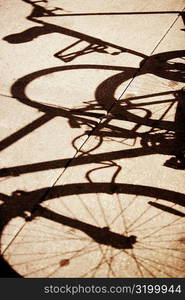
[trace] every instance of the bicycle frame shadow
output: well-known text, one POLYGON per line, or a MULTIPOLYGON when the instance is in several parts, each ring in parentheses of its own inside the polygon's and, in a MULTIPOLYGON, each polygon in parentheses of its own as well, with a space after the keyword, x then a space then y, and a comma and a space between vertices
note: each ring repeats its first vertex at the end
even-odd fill
MULTIPOLYGON (((184 139, 182 139, 184 132, 184 96, 178 91, 176 91, 176 100, 178 104, 174 123, 162 120, 157 125, 174 132, 174 137, 171 141, 165 140, 165 134, 156 136, 147 133, 139 135, 136 131, 136 127, 129 131, 123 128, 117 128, 108 124, 111 119, 124 119, 131 122, 135 122, 136 126, 144 125, 155 126, 155 121, 150 119, 151 114, 149 110, 145 109, 146 113, 146 117, 142 119, 130 113, 130 107, 120 113, 120 107, 114 96, 115 89, 130 76, 137 76, 139 69, 131 68, 117 67, 121 73, 108 79, 100 84, 96 91, 96 100, 99 105, 105 106, 106 110, 112 114, 108 121, 102 122, 96 130, 94 130, 95 123, 90 123, 93 128, 88 134, 98 136, 101 142, 105 136, 113 137, 131 138, 142 137, 142 143, 140 148, 112 152, 99 154, 90 154, 73 159, 64 159, 44 162, 7 168, 2 169, 0 176, 17 176, 26 173, 63 167, 68 165, 72 166, 112 160, 117 159, 160 153, 170 155, 174 150, 177 157, 184 149, 184 139), (109 134, 101 129, 106 125, 110 130, 109 134), (149 139, 152 143, 152 147, 147 146, 149 139)), ((79 184, 75 184, 63 186, 54 186, 51 191, 49 187, 28 192, 22 191, 16 191, 10 196, 0 194, 3 203, 0 207, 0 216, 2 221, 0 227, 1 233, 10 220, 18 216, 24 218, 26 223, 32 219, 27 217, 27 212, 31 213, 32 218, 36 214, 42 213, 46 218, 50 218, 55 221, 83 231, 98 243, 103 244, 109 243, 112 247, 124 249, 131 248, 136 241, 133 236, 129 237, 120 236, 112 232, 107 228, 98 228, 89 224, 71 219, 48 211, 39 205, 46 199, 52 199, 68 195, 83 193, 120 193, 140 195, 152 197, 157 197, 179 205, 185 208, 185 198, 184 194, 172 191, 151 187, 129 184, 103 183, 99 183, 79 184), (107 243, 107 239, 111 241, 107 243)), ((39 23, 40 26, 36 26, 28 29, 22 33, 14 34, 3 39, 11 43, 16 43, 29 42, 39 36, 56 32, 77 38, 79 39, 79 43, 84 40, 89 43, 89 47, 79 52, 73 52, 67 58, 63 54, 66 48, 55 54, 55 56, 65 61, 69 61, 81 55, 87 54, 94 51, 107 54, 108 47, 113 47, 122 52, 126 52, 146 58, 146 56, 132 50, 99 40, 96 38, 88 36, 78 32, 54 25, 34 19, 45 15, 52 16, 56 15, 51 11, 49 12, 37 5, 32 3, 34 7, 32 14, 27 19, 39 23)), ((36 78, 50 73, 51 69, 47 69, 30 74, 16 81, 12 88, 12 96, 24 103, 32 106, 40 110, 45 112, 44 116, 29 124, 0 143, 1 150, 6 148, 42 125, 59 115, 68 119, 70 127, 79 126, 81 120, 89 122, 88 118, 95 115, 101 119, 105 115, 94 112, 94 114, 87 112, 89 108, 87 105, 84 110, 69 112, 64 109, 47 107, 30 100, 25 93, 26 85, 36 78)), ((180 68, 181 74, 171 74, 167 66, 165 70, 160 69, 159 76, 173 80, 181 81, 183 70, 182 65, 174 66, 180 68)), ((183 213, 173 208, 169 208, 164 205, 154 203, 150 200, 149 204, 159 209, 181 217, 185 216, 183 213)), ((0 267, 8 269, 5 272, 7 277, 20 277, 8 264, 1 256, 0 267)), ((104 68, 116 70, 116 67, 99 66, 93 66, 98 69, 104 68)), ((52 69, 52 72, 64 70, 67 67, 57 67, 52 69)), ((148 73, 147 64, 146 63, 141 74, 148 73)), ((149 70, 155 74, 156 70, 156 65, 149 70)), ((160 57, 156 56, 148 62, 156 61, 160 57)), ((94 108, 92 105, 90 109, 97 108, 96 104, 94 108)), ((69 66, 68 69, 74 68, 74 66, 69 66)), ((86 65, 87 69, 93 67, 86 65)), ((29 4, 30 1, 23 0, 29 4)), ((163 59, 166 59, 164 54, 163 59)), ((77 69, 81 67, 76 66, 77 69)))

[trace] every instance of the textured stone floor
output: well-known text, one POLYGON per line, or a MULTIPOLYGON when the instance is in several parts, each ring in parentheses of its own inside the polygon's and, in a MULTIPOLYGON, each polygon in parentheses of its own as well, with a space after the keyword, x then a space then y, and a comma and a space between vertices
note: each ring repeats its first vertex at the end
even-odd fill
POLYGON ((184 193, 185 165, 182 156, 185 146, 184 138, 185 124, 184 88, 185 77, 184 56, 184 0, 137 1, 75 0, 65 1, 0 0, 1 38, 0 64, 1 68, 0 113, 1 141, 0 184, 1 254, 0 267, 1 277, 184 277, 185 271, 185 197, 184 193))

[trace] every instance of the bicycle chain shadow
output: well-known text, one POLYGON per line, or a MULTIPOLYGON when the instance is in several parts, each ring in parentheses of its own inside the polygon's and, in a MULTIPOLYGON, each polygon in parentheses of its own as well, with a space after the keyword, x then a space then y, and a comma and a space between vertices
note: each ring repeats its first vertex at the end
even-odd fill
MULTIPOLYGON (((70 161, 70 165, 76 165, 87 164, 96 162, 109 161, 112 159, 137 156, 142 155, 146 155, 159 152, 157 153, 169 154, 171 146, 177 144, 182 149, 182 134, 184 133, 183 120, 184 116, 182 106, 184 106, 183 95, 181 92, 177 92, 176 95, 178 103, 174 129, 176 133, 176 137, 173 142, 166 141, 164 136, 152 137, 153 147, 147 147, 148 140, 151 135, 143 134, 142 137, 142 147, 138 149, 125 150, 93 155, 89 153, 82 154, 79 158, 74 159, 70 161)), ((78 222, 64 216, 53 214, 51 217, 51 212, 47 212, 42 209, 42 213, 56 221, 80 230, 87 234, 98 243, 103 244, 107 243, 109 245, 116 248, 122 247, 122 249, 131 247, 137 240, 135 236, 125 237, 122 235, 118 235, 106 228, 99 228, 83 222, 78 222)), ((5 228, 8 221, 18 216, 27 218, 25 212, 31 212, 33 209, 37 211, 38 207, 38 203, 33 203, 33 199, 42 199, 48 193, 48 188, 27 193, 23 191, 16 191, 9 198, 5 195, 1 195, 2 200, 4 196, 4 203, 0 209, 3 222, 1 229, 5 228)), ((138 195, 146 195, 152 197, 161 197, 161 198, 179 205, 184 206, 185 200, 184 195, 171 191, 167 191, 150 187, 145 187, 133 185, 125 185, 125 193, 127 194, 135 192, 138 195)), ((80 189, 80 185, 75 186, 71 186, 66 191, 66 188, 62 186, 53 188, 50 194, 50 198, 60 197, 64 193, 65 195, 70 193, 77 194, 79 190, 87 193, 92 192, 106 192, 106 184, 97 184, 97 189, 95 188, 95 184, 93 182, 89 189, 84 187, 80 189)), ((13 167, 9 169, 0 170, 3 172, 2 173, 8 171, 11 175, 16 176, 30 169, 29 171, 43 170, 43 166, 46 169, 55 167, 59 167, 59 162, 57 159, 56 162, 40 163, 28 166, 13 167)), ((104 136, 131 138, 135 138, 139 135, 134 130, 130 131, 118 128, 114 126, 109 126, 110 131, 109 133, 98 130, 93 133, 103 139, 104 136)), ((3 270, 2 277, 20 277, 2 257, 0 261, 1 270, 3 270)), ((170 208, 164 205, 154 203, 150 201, 149 204, 161 210, 181 217, 185 216, 183 213, 173 208, 170 208)), ((109 192, 115 193, 119 191, 114 183, 109 183, 109 192)), ((68 158, 60 161, 60 165, 66 166, 69 162, 68 158)), ((147 123, 147 119, 143 121, 137 119, 136 125, 140 124, 147 123)), ((101 127, 103 128, 106 124, 102 123, 101 127)), ((119 118, 115 115, 111 118, 119 118)), ((126 119, 129 120, 129 113, 126 119)), ((100 97, 102 100, 102 96, 100 92, 100 97)), ((132 116, 130 121, 133 121, 132 116)), ((94 168, 90 171, 93 172, 94 168)), ((104 93, 104 88, 102 90, 104 93)), ((78 119, 76 121, 78 124, 78 119)))
MULTIPOLYGON (((168 191, 151 187, 145 187, 133 185, 120 185, 121 190, 119 190, 119 185, 112 183, 105 184, 103 183, 92 184, 83 186, 79 184, 75 185, 53 187, 49 195, 50 199, 65 195, 83 193, 102 192, 116 193, 123 192, 123 186, 126 194, 133 194, 133 192, 137 195, 146 195, 152 197, 158 197, 185 207, 185 195, 171 191, 168 191)), ((1 198, 4 202, 0 208, 1 230, 6 227, 6 224, 12 219, 18 216, 20 216, 26 219, 27 217, 26 212, 38 211, 39 206, 37 202, 34 203, 34 199, 43 199, 48 192, 48 188, 45 188, 27 193, 23 191, 16 191, 9 197, 5 195, 1 194, 1 198)), ((118 235, 105 228, 97 228, 89 224, 71 219, 64 216, 53 214, 51 217, 51 212, 44 212, 42 207, 42 213, 47 216, 56 221, 80 230, 87 234, 98 243, 102 244, 106 243, 116 248, 122 247, 122 249, 131 247, 136 241, 136 237, 133 236, 129 237, 118 235)), ((160 153, 169 154, 169 147, 171 141, 164 146, 164 140, 163 141, 163 145, 156 146, 156 141, 153 140, 153 147, 146 147, 147 141, 146 135, 143 135, 143 147, 139 149, 135 149, 92 155, 89 153, 84 156, 83 155, 71 161, 71 165, 78 165, 97 162, 108 161, 112 159, 142 155, 159 152, 160 153), (124 151, 127 153, 124 157, 124 151)), ((178 107, 175 119, 176 137, 174 143, 178 145, 182 149, 182 135, 184 131, 183 123, 178 120, 184 118, 182 107, 184 103, 182 99, 182 94, 177 93, 178 101, 178 107)), ((57 159, 55 163, 51 162, 38 164, 31 166, 13 167, 8 169, 1 170, 3 176, 3 172, 10 171, 11 175, 16 176, 26 171, 30 167, 30 171, 43 170, 43 165, 46 169, 54 167, 59 167, 57 159)), ((104 136, 132 138, 138 135, 134 132, 130 132, 118 129, 116 132, 115 127, 110 126, 110 133, 98 131, 95 134, 101 138, 104 136)), ((2 272, 2 277, 20 277, 8 264, 1 256, 0 265, 2 272)), ((185 216, 183 213, 173 208, 169 208, 161 204, 157 204, 150 201, 149 204, 159 209, 178 216, 183 217, 185 216)), ((60 161, 64 167, 69 161, 65 159, 60 161)))
MULTIPOLYGON (((175 121, 157 120, 152 119, 152 112, 148 109, 132 102, 140 98, 138 97, 129 98, 123 101, 128 105, 122 107, 114 97, 115 91, 120 84, 135 74, 138 69, 130 68, 120 68, 126 70, 107 79, 98 86, 95 95, 95 103, 87 102, 84 103, 84 108, 69 110, 64 108, 48 106, 32 100, 26 95, 26 86, 33 80, 42 76, 56 72, 67 70, 82 68, 87 69, 120 69, 112 66, 86 65, 79 66, 55 67, 53 68, 35 72, 17 80, 11 88, 13 98, 17 99, 21 102, 37 109, 45 113, 44 115, 0 142, 0 149, 3 150, 31 132, 35 129, 46 123, 57 116, 67 118, 70 128, 79 127, 83 124, 88 124, 91 129, 83 134, 96 135, 101 139, 105 136, 110 137, 119 137, 127 139, 141 137, 141 147, 108 153, 102 154, 92 154, 82 158, 76 158, 71 165, 77 165, 106 160, 106 161, 116 159, 133 157, 156 153, 160 153, 169 155, 175 152, 183 151, 184 145, 184 140, 183 136, 184 130, 184 91, 172 91, 154 94, 154 96, 168 95, 176 97, 173 99, 157 101, 158 104, 170 102, 178 103, 176 112, 175 121), (125 120, 136 124, 134 128, 129 130, 108 124, 112 119, 125 120), (152 134, 150 132, 142 133, 138 133, 137 130, 142 125, 160 129, 165 129, 166 133, 152 134), (139 108, 145 111, 146 115, 142 118, 129 111, 139 108), (89 119, 89 117, 95 117, 101 119, 108 118, 100 124, 89 119), (97 113, 96 111, 102 108, 108 112, 107 116, 103 113, 97 113), (168 132, 171 132, 171 139, 168 138, 168 132), (103 127, 108 128, 109 132, 102 129, 103 127), (149 141, 152 146, 148 146, 149 141)), ((21 174, 66 166, 66 164, 72 159, 64 159, 20 166, 0 169, 0 176, 17 176, 21 174)), ((141 98, 146 98, 151 95, 142 95, 141 98)), ((147 106, 149 102, 144 103, 147 106)), ((183 164, 183 156, 181 159, 183 164)))

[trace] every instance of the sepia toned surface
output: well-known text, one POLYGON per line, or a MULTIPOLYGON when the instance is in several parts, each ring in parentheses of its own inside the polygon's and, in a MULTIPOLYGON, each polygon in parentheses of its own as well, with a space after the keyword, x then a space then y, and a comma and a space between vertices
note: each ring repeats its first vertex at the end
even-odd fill
POLYGON ((2 71, 0 76, 1 86, 0 96, 1 156, 0 182, 1 254, 0 266, 2 277, 184 277, 185 271, 185 208, 184 182, 185 178, 185 133, 184 58, 184 1, 133 1, 59 1, 7 0, 6 4, 1 0, 1 50, 0 63, 2 71))

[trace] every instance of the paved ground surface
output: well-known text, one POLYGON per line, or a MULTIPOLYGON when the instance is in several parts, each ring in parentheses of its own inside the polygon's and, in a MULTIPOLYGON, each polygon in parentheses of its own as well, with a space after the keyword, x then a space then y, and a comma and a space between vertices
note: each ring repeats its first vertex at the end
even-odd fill
POLYGON ((0 109, 1 143, 0 197, 1 237, 1 276, 44 277, 185 277, 185 228, 184 163, 182 155, 184 148, 185 113, 183 88, 185 80, 184 73, 184 0, 146 0, 130 1, 125 0, 75 1, 52 0, 46 1, 12 0, 0 1, 1 37, 1 51, 0 58, 1 72, 0 109))

